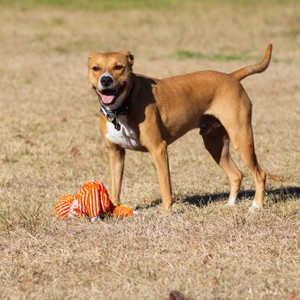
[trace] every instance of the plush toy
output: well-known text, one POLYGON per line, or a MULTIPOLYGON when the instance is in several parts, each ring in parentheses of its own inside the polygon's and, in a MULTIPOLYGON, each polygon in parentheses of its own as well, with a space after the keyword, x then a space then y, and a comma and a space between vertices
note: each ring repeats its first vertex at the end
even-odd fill
POLYGON ((106 188, 102 182, 92 181, 87 181, 82 187, 80 191, 77 195, 66 195, 60 198, 57 203, 55 207, 56 214, 59 218, 64 219, 76 217, 80 217, 84 216, 89 218, 92 223, 96 222, 97 220, 106 215, 116 216, 121 218, 129 216, 137 215, 139 213, 128 207, 124 206, 114 206, 110 200, 106 188))

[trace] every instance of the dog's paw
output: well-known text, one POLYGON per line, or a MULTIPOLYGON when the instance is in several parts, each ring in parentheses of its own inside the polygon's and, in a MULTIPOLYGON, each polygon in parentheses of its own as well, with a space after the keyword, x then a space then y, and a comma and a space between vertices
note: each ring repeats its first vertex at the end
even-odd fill
POLYGON ((230 198, 227 203, 226 206, 231 207, 236 205, 236 200, 237 196, 234 196, 230 198))
POLYGON ((168 213, 172 211, 172 206, 168 205, 162 205, 160 210, 161 210, 162 213, 168 213))
POLYGON ((251 207, 249 208, 249 212, 254 212, 259 210, 263 208, 261 207, 260 207, 255 203, 257 202, 253 201, 251 207))

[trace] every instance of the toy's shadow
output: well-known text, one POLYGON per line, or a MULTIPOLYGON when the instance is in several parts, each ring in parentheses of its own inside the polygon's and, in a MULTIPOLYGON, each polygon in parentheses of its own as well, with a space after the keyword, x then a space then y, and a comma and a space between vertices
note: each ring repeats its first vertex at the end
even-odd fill
POLYGON ((135 207, 137 208, 134 209, 138 210, 147 209, 155 207, 161 205, 161 199, 155 199, 155 200, 148 203, 141 204, 135 207))
MULTIPOLYGON (((209 202, 225 201, 229 198, 229 193, 216 193, 214 194, 209 194, 201 195, 197 194, 189 196, 182 200, 183 199, 179 200, 183 203, 187 203, 191 205, 194 205, 198 207, 202 207, 208 205, 209 202)), ((274 203, 290 201, 291 199, 300 198, 300 187, 295 187, 284 187, 276 189, 270 189, 265 191, 266 196, 271 196, 272 202, 274 203)), ((143 204, 136 207, 137 210, 142 209, 146 209, 158 206, 161 204, 161 199, 157 199, 149 203, 143 204)), ((255 192, 254 190, 245 190, 238 193, 238 199, 244 199, 246 198, 253 199, 255 192)), ((176 203, 176 196, 175 201, 176 203)))

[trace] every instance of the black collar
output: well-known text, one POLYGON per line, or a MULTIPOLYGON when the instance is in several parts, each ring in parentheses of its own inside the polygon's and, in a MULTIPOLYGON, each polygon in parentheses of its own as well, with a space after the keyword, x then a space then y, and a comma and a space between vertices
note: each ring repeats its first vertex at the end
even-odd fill
POLYGON ((101 104, 100 106, 100 110, 103 115, 107 117, 113 117, 117 118, 120 115, 126 115, 130 114, 131 102, 129 97, 127 97, 126 101, 119 107, 118 108, 114 110, 110 110, 106 108, 105 107, 105 106, 101 104))

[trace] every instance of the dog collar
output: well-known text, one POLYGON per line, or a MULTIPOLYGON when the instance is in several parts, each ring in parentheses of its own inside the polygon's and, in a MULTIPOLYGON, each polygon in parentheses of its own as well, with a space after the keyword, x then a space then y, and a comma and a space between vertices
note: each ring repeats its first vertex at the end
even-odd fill
POLYGON ((130 113, 130 109, 131 105, 130 97, 127 97, 126 101, 118 108, 114 110, 110 110, 106 108, 105 107, 105 106, 101 104, 100 107, 100 112, 106 117, 108 121, 112 123, 117 131, 120 131, 121 127, 120 122, 119 124, 118 116, 123 115, 127 115, 130 113))

